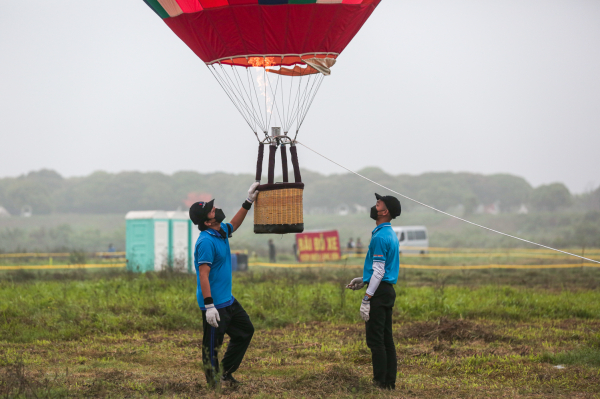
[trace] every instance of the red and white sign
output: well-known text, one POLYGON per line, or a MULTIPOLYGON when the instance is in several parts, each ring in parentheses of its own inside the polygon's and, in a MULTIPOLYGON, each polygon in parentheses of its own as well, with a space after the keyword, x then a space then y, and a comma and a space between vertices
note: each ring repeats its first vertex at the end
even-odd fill
POLYGON ((296 239, 298 254, 298 258, 300 262, 318 262, 339 260, 341 257, 339 235, 337 230, 332 231, 314 232, 296 234, 296 239))

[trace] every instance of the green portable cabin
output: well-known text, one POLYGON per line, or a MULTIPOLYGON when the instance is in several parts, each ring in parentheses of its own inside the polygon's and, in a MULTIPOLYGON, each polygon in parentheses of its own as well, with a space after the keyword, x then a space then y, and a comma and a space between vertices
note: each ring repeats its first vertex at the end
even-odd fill
POLYGON ((127 213, 126 217, 126 247, 127 269, 134 272, 160 271, 165 269, 169 262, 169 219, 167 213, 162 211, 132 211, 127 213))
POLYGON ((188 272, 190 271, 189 248, 190 243, 189 240, 189 217, 187 212, 177 211, 166 212, 169 219, 169 263, 175 271, 188 272))

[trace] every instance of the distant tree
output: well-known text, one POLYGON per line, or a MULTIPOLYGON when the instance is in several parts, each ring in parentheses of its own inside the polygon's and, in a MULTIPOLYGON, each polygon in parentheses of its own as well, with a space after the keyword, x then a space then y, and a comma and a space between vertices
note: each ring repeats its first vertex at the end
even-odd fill
POLYGON ((28 206, 32 208, 34 214, 48 214, 54 211, 54 195, 62 189, 64 185, 64 179, 56 172, 44 169, 42 170, 33 172, 11 179, 7 179, 3 186, 5 206, 12 214, 18 215, 23 207, 28 206))
POLYGON ((580 208, 591 211, 600 211, 600 186, 596 190, 582 194, 577 197, 577 201, 580 208))
MULTIPOLYGON (((34 214, 57 212, 62 213, 125 213, 131 210, 150 210, 154 209, 173 210, 184 206, 189 193, 206 193, 216 199, 216 204, 224 209, 226 214, 236 211, 245 197, 248 186, 255 179, 252 174, 207 173, 203 174, 193 171, 178 172, 172 175, 154 172, 123 172, 119 173, 95 172, 87 176, 64 179, 55 171, 43 170, 19 177, 0 179, 0 204, 12 214, 19 214, 24 205, 32 206, 34 214)), ((524 203, 534 203, 541 209, 555 209, 570 203, 570 192, 562 185, 537 188, 535 199, 531 186, 522 178, 510 175, 494 175, 488 176, 470 173, 426 173, 419 175, 390 175, 379 168, 369 167, 358 171, 363 175, 393 190, 443 210, 462 204, 466 213, 473 212, 478 204, 489 205, 499 200, 502 211, 510 210, 524 203)), ((331 213, 343 203, 354 210, 354 205, 370 208, 375 203, 374 192, 384 195, 392 193, 351 173, 344 173, 328 175, 302 169, 302 177, 305 184, 304 203, 305 210, 317 209, 331 213)), ((403 213, 422 207, 400 197, 403 213)), ((600 189, 586 197, 592 203, 600 203, 600 189)), ((580 205, 581 209, 593 210, 597 208, 580 205)), ((289 179, 293 181, 293 174, 290 166, 289 179)), ((280 175, 275 177, 275 181, 283 181, 280 175)), ((578 204, 583 204, 583 200, 578 197, 578 204)), ((263 173, 263 184, 267 174, 263 173)))
POLYGON ((535 210, 542 211, 552 211, 569 206, 572 203, 573 199, 569 190, 563 183, 554 183, 552 184, 539 186, 533 190, 531 198, 531 204, 535 210))
POLYGON ((464 202, 465 216, 468 216, 474 213, 478 205, 478 201, 476 197, 473 195, 469 195, 465 200, 464 202))
POLYGON ((464 174, 467 175, 469 186, 480 204, 488 205, 498 201, 503 212, 514 210, 524 203, 528 203, 533 190, 529 183, 523 178, 511 175, 503 174, 498 174, 489 176, 470 174, 464 174))
POLYGON ((575 239, 575 245, 583 247, 600 247, 600 211, 593 211, 585 214, 585 215, 581 222, 576 226, 574 235, 575 239))

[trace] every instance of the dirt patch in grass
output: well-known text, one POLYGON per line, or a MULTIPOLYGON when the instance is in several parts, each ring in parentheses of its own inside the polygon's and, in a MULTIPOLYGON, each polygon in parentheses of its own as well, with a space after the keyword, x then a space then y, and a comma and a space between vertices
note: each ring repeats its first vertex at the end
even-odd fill
POLYGON ((600 321, 594 320, 569 319, 568 319, 562 320, 546 324, 556 328, 568 330, 573 330, 578 329, 582 326, 587 329, 594 332, 600 332, 600 321))
POLYGON ((3 361, 4 366, 0 366, 0 397, 3 398, 45 398, 59 396, 66 390, 57 381, 57 376, 51 377, 41 372, 28 369, 22 360, 14 361, 3 361))
POLYGON ((185 394, 192 395, 192 397, 196 396, 203 392, 208 394, 205 382, 195 381, 191 381, 183 379, 177 379, 171 378, 159 377, 157 378, 153 378, 150 385, 154 387, 154 393, 159 394, 171 395, 174 394, 185 394))
POLYGON ((292 391, 305 390, 309 388, 323 394, 332 394, 340 391, 341 388, 349 393, 356 393, 360 392, 365 393, 375 390, 367 378, 362 378, 354 369, 341 364, 336 364, 327 367, 323 372, 306 372, 293 380, 284 384, 284 389, 292 391))
POLYGON ((128 373, 118 370, 112 370, 108 371, 101 372, 103 371, 96 372, 97 378, 104 381, 108 382, 117 383, 124 381, 132 376, 132 373, 128 373))
POLYGON ((416 322, 405 325, 401 330, 401 337, 408 338, 424 339, 431 341, 447 341, 451 343, 455 341, 471 341, 483 339, 486 342, 490 342, 502 340, 502 337, 493 333, 486 327, 467 320, 454 320, 446 318, 441 318, 436 321, 432 321, 416 322))

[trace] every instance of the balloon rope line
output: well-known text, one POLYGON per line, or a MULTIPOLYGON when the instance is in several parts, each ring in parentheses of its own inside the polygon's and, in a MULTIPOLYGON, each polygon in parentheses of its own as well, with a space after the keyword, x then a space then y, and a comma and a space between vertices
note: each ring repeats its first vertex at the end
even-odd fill
MULTIPOLYGON (((248 84, 249 91, 253 92, 256 100, 258 111, 255 111, 256 116, 257 120, 259 119, 261 114, 260 105, 260 101, 259 101, 255 83, 254 85, 250 79, 251 75, 252 76, 252 80, 254 80, 254 75, 253 77, 251 70, 250 72, 250 68, 246 68, 248 84)), ((267 133, 266 127, 260 126, 263 132, 267 137, 268 135, 268 131, 267 133)), ((253 105, 255 100, 251 100, 253 105)), ((253 106, 253 111, 254 109, 254 104, 253 106)))
MULTIPOLYGON (((208 66, 208 68, 211 72, 219 84, 225 92, 232 102, 238 111, 243 117, 251 129, 255 134, 256 136, 256 128, 252 126, 250 122, 246 116, 238 106, 238 104, 234 100, 224 84, 221 81, 218 73, 214 67, 208 66)), ((258 140, 258 135, 257 138, 258 140)))
MULTIPOLYGON (((246 87, 239 73, 238 69, 232 66, 232 71, 235 72, 234 77, 237 83, 238 81, 239 83, 239 87, 243 88, 243 93, 239 90, 241 94, 241 96, 244 100, 244 105, 245 103, 248 110, 248 112, 254 120, 255 125, 259 125, 256 122, 256 118, 255 116, 256 112, 254 108, 254 106, 251 95, 250 95, 246 89, 246 87), (250 112, 250 108, 246 103, 246 98, 247 97, 248 98, 248 102, 252 108, 252 112, 250 112), (246 97, 243 95, 245 93, 246 97)), ((256 133, 256 129, 254 129, 255 135, 256 133)), ((257 137, 258 139, 258 134, 257 137)))
POLYGON ((531 244, 582 259, 588 261, 600 264, 600 261, 595 260, 571 253, 547 246, 521 238, 486 227, 440 210, 416 200, 393 190, 356 172, 338 163, 300 142, 296 142, 316 154, 344 169, 372 183, 411 201, 428 208, 461 221, 483 229, 505 236, 531 244))
POLYGON ((297 126, 296 133, 294 140, 295 140, 302 125, 310 109, 319 90, 323 81, 325 76, 321 74, 320 79, 318 85, 315 90, 311 100, 302 117, 300 122, 297 126))
MULTIPOLYGON (((281 75, 279 73, 276 83, 275 92, 273 92, 272 85, 270 81, 269 75, 267 72, 266 76, 267 82, 272 94, 274 98, 272 104, 277 110, 277 113, 280 121, 282 120, 281 118, 281 114, 279 108, 277 104, 277 92, 278 92, 281 75)), ((273 113, 271 108, 271 110, 268 123, 269 127, 273 116, 273 113)), ((267 95, 266 91, 265 92, 267 95)))

